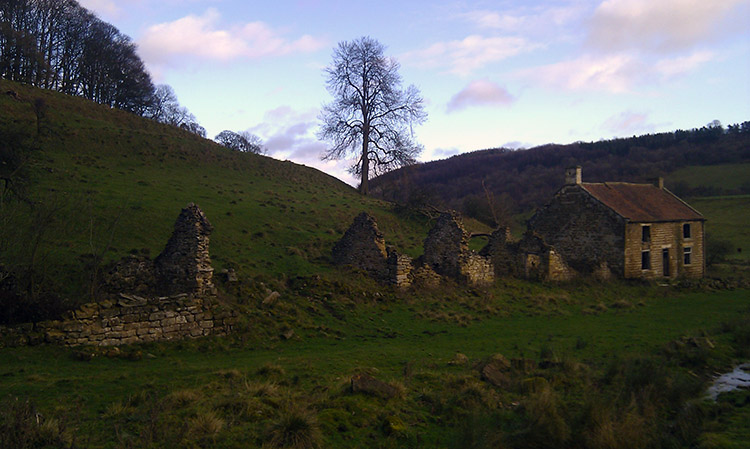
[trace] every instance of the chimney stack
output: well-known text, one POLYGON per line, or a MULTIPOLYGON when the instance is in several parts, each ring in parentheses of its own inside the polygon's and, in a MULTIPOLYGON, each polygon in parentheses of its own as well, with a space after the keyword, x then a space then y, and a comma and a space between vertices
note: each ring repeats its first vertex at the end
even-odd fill
POLYGON ((657 178, 650 179, 654 186, 658 187, 658 188, 663 190, 664 188, 664 178, 662 177, 657 177, 657 178))
POLYGON ((579 166, 575 166, 567 168, 565 172, 565 185, 580 185, 582 182, 582 169, 580 165, 579 166))

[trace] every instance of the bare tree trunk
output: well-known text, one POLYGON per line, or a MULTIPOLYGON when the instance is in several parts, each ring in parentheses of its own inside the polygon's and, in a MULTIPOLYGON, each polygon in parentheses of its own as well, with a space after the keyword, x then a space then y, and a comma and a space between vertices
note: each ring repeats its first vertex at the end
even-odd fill
POLYGON ((359 190, 361 194, 365 196, 369 194, 369 188, 368 184, 369 178, 369 140, 367 137, 369 134, 369 127, 366 123, 363 129, 362 152, 361 179, 360 186, 359 190))

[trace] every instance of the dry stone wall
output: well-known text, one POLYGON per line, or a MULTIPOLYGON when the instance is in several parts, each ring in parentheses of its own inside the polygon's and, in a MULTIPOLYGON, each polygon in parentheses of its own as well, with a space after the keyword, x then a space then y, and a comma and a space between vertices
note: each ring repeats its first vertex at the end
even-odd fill
POLYGON ((213 271, 209 254, 209 237, 212 227, 198 206, 192 203, 180 212, 174 227, 174 231, 163 252, 153 261, 141 256, 129 256, 114 264, 105 277, 103 289, 108 295, 107 299, 100 302, 86 304, 66 315, 64 319, 4 328, 0 328, 3 341, 10 344, 32 344, 42 342, 61 343, 67 345, 86 345, 107 346, 199 337, 210 335, 223 335, 230 332, 237 319, 237 312, 217 306, 213 281, 213 271))
POLYGON ((349 265, 365 271, 372 277, 381 281, 388 277, 387 257, 385 242, 383 235, 378 228, 375 219, 366 212, 362 212, 357 217, 341 239, 334 245, 332 253, 334 263, 342 265, 349 265))
POLYGON ((212 281, 213 271, 209 254, 209 236, 213 228, 203 212, 196 204, 190 203, 186 208, 182 210, 174 226, 174 230, 164 250, 154 261, 155 272, 159 293, 169 295, 184 293, 204 294, 213 292, 214 288, 212 281))
POLYGON ((63 320, 49 321, 1 329, 6 344, 21 345, 45 342, 76 346, 81 345, 108 346, 201 337, 211 335, 225 335, 231 331, 237 319, 237 314, 233 310, 218 308, 210 299, 184 294, 169 297, 149 298, 123 294, 118 299, 86 304, 68 314, 63 320))
POLYGON ((442 276, 451 277, 475 286, 488 284, 494 281, 494 271, 490 259, 468 249, 469 234, 464 229, 459 215, 454 212, 441 215, 424 242, 424 255, 416 260, 391 248, 386 251, 384 238, 378 229, 374 218, 364 212, 355 218, 353 223, 333 249, 332 254, 334 263, 353 266, 367 272, 371 277, 401 287, 408 287, 412 285, 427 287, 439 285, 442 276))

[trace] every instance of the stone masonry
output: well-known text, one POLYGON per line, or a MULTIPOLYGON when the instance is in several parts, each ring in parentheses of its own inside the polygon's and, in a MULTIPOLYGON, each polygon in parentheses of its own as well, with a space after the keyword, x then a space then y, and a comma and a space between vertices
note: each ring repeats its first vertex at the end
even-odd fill
POLYGON ((174 227, 174 231, 163 252, 153 261, 141 256, 129 256, 116 263, 104 278, 103 290, 110 296, 104 301, 86 304, 74 311, 67 313, 63 320, 49 321, 3 329, 3 335, 11 335, 16 344, 31 344, 43 341, 74 345, 88 345, 107 346, 225 334, 229 332, 236 321, 237 314, 229 309, 224 310, 216 305, 214 287, 212 283, 213 270, 209 254, 209 235, 213 227, 198 206, 192 203, 180 212, 174 227))
POLYGON ((157 283, 157 288, 161 294, 170 295, 185 293, 205 294, 213 291, 214 287, 212 283, 213 270, 209 254, 209 236, 213 228, 203 212, 196 204, 190 203, 186 208, 182 210, 174 226, 174 231, 162 253, 155 259, 154 264, 157 283))
POLYGON ((430 266, 435 272, 444 276, 454 278, 472 285, 484 285, 494 283, 494 271, 490 259, 473 251, 469 250, 468 244, 470 236, 463 226, 460 215, 456 212, 442 213, 435 225, 430 231, 424 242, 424 264, 430 266))
POLYGON ((432 267, 436 273, 457 279, 461 274, 461 256, 469 251, 468 245, 469 235, 462 226, 461 218, 457 212, 449 212, 440 215, 435 225, 429 232, 423 244, 424 250, 424 263, 432 267))
POLYGON ((210 300, 185 294, 176 295, 171 297, 145 298, 134 295, 121 294, 118 298, 97 303, 90 303, 68 313, 63 320, 48 321, 5 329, 2 335, 12 335, 15 341, 7 342, 13 345, 22 345, 42 342, 57 343, 72 346, 84 345, 107 346, 200 337, 211 335, 224 335, 230 332, 237 318, 237 314, 232 310, 219 308, 211 304, 210 300))
POLYGON ((383 235, 380 231, 374 218, 366 212, 362 212, 357 217, 341 239, 334 245, 332 253, 334 263, 342 265, 349 265, 367 272, 369 276, 381 281, 388 277, 387 257, 385 242, 383 235))

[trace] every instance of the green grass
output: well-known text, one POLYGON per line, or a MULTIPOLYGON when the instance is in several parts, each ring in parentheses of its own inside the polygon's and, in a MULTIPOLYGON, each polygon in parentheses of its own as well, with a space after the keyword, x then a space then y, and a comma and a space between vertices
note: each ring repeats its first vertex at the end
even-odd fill
POLYGON ((698 187, 708 187, 735 190, 747 185, 750 180, 750 164, 746 163, 740 163, 736 164, 724 164, 705 166, 691 166, 681 168, 669 174, 666 178, 669 184, 672 185, 682 182, 693 188, 698 187))
MULTIPOLYGON (((274 338, 256 340, 218 339, 146 345, 134 348, 146 355, 138 360, 100 356, 88 361, 77 360, 74 350, 50 347, 8 348, 0 350, 3 365, 0 371, 0 397, 17 396, 32 399, 43 411, 65 415, 75 410, 77 422, 72 423, 81 434, 90 435, 92 447, 115 447, 117 418, 109 415, 131 404, 123 413, 131 418, 129 424, 141 433, 145 424, 139 421, 149 406, 186 391, 196 392, 188 413, 176 407, 160 411, 160 423, 203 412, 222 413, 222 404, 234 397, 244 401, 233 407, 257 406, 262 413, 274 414, 264 404, 247 405, 260 385, 270 382, 279 389, 270 400, 279 405, 288 398, 315 410, 322 427, 322 438, 333 447, 350 447, 351 441, 388 440, 379 426, 381 417, 390 413, 407 422, 412 437, 439 446, 447 442, 459 424, 454 422, 444 429, 420 397, 452 397, 445 380, 478 383, 478 373, 469 366, 451 366, 448 362, 460 351, 474 363, 496 353, 539 361, 546 350, 560 360, 578 360, 599 373, 615 360, 659 352, 668 343, 685 335, 710 334, 717 348, 716 368, 732 362, 726 339, 717 332, 720 324, 748 311, 747 291, 679 294, 622 284, 619 295, 599 286, 579 286, 565 290, 517 282, 477 297, 468 292, 455 298, 425 298, 403 301, 395 298, 336 307, 337 313, 314 312, 316 328, 298 321, 297 339, 284 341, 274 338), (388 401, 345 394, 349 377, 363 369, 380 379, 403 386, 403 398, 388 401), (585 312, 598 301, 609 307, 596 315, 585 312), (615 302, 629 300, 633 308, 615 308, 615 302), (425 317, 424 312, 437 309, 444 314, 425 317), (459 312, 471 318, 468 322, 454 318, 459 312), (330 336, 322 335, 318 327, 325 326, 330 336), (351 418, 351 412, 365 414, 360 418, 351 418), (332 423, 342 421, 343 432, 332 423), (349 416, 336 418, 344 409, 349 416)), ((262 438, 265 419, 246 417, 218 432, 224 448, 262 438), (247 441, 240 431, 256 436, 247 441)), ((479 383, 477 394, 505 397, 507 401, 522 400, 523 396, 479 383)), ((743 434, 742 425, 723 438, 743 434)), ((569 400, 580 394, 572 386, 569 400)), ((273 311, 265 320, 275 320, 273 311)))
POLYGON ((692 198, 689 202, 707 218, 706 230, 712 237, 730 242, 734 250, 731 255, 732 259, 746 261, 750 260, 750 221, 750 196, 746 195, 703 198, 692 198), (736 251, 739 247, 741 252, 736 251))

